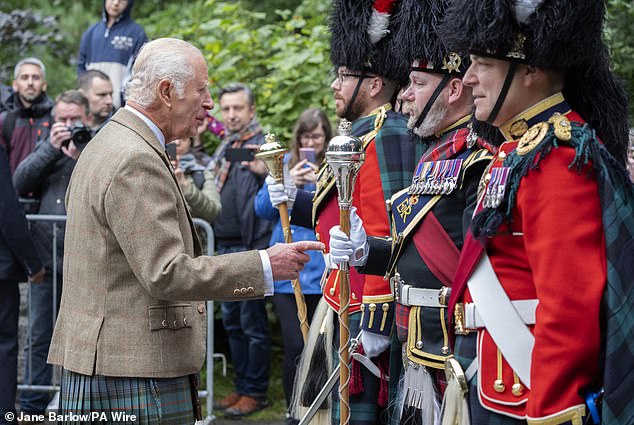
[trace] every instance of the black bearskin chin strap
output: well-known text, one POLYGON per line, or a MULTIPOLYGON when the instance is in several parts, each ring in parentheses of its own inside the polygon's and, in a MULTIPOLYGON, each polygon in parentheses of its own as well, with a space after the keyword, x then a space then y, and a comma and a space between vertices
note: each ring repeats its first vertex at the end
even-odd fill
MULTIPOLYGON (((368 76, 364 74, 363 74, 358 77, 358 80, 352 95, 343 115, 344 118, 349 119, 349 113, 351 112, 352 106, 356 100, 357 95, 359 90, 362 83, 365 78, 368 78, 368 76)), ((352 121, 354 120, 349 120, 352 121)))
POLYGON ((511 61, 502 87, 495 104, 489 116, 486 121, 487 123, 492 124, 496 118, 505 100, 507 95, 515 73, 517 69, 518 63, 514 61, 511 61))
POLYGON ((415 129, 420 127, 430 110, 432 106, 448 82, 452 77, 450 74, 445 74, 442 79, 439 83, 434 92, 426 104, 423 110, 415 123, 414 127, 415 129))

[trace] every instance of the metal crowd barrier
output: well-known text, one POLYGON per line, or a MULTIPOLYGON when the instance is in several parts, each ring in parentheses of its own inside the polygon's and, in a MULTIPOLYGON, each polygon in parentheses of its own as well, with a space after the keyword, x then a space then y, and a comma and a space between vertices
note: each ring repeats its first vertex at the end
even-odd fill
MULTIPOLYGON (((199 397, 204 398, 206 402, 207 414, 202 423, 206 424, 215 423, 213 412, 213 383, 214 359, 221 359, 223 375, 226 375, 226 359, 224 355, 219 353, 214 353, 214 301, 207 301, 207 346, 206 361, 207 367, 206 390, 199 390, 199 397)), ((28 214, 25 216, 29 222, 49 222, 53 225, 52 256, 54 260, 52 264, 53 284, 53 323, 55 323, 57 312, 58 270, 57 259, 57 237, 64 237, 59 225, 66 222, 66 215, 50 215, 28 214)), ((54 370, 52 385, 32 385, 24 383, 18 385, 18 390, 22 391, 26 390, 33 391, 54 393, 59 392, 61 372, 58 366, 54 370)), ((202 229, 206 237, 206 253, 214 256, 215 248, 215 238, 213 229, 209 223, 202 219, 194 218, 193 221, 198 230, 202 229)), ((30 317, 31 303, 31 283, 28 282, 28 317, 30 317)), ((30 322, 27 331, 27 343, 30 348, 32 344, 32 332, 30 322)), ((25 360, 30 363, 28 369, 32 371, 32 351, 29 349, 29 358, 25 360)))

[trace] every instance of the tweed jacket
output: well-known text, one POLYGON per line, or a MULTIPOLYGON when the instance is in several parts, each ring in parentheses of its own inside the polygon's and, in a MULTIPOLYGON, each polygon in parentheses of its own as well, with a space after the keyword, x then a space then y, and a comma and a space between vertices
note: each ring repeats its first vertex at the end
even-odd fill
POLYGON ((66 196, 67 216, 64 267, 64 291, 47 361, 78 373, 130 377, 176 377, 198 372, 204 360, 206 343, 206 309, 203 300, 242 300, 263 297, 265 290, 265 281, 259 254, 255 251, 213 257, 199 256, 200 249, 190 215, 164 150, 148 126, 131 111, 122 108, 85 148, 75 167, 66 196))

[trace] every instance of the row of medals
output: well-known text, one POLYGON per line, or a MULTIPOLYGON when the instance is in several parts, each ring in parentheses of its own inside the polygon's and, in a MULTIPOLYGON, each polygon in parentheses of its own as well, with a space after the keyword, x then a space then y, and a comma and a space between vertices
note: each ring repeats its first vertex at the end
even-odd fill
POLYGON ((428 161, 419 163, 414 174, 408 193, 412 195, 445 195, 451 193, 456 187, 463 159, 454 159, 452 160, 428 161))

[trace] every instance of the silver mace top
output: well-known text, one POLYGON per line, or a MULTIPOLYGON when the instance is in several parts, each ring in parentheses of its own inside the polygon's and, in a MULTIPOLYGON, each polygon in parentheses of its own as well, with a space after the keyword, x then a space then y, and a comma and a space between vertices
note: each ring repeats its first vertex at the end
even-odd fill
POLYGON ((265 144, 260 146, 259 153, 254 156, 263 161, 272 177, 275 179, 276 183, 283 183, 284 179, 283 166, 283 158, 287 151, 277 140, 276 136, 272 133, 265 134, 265 144))
POLYGON ((336 184, 338 192, 338 201, 340 209, 350 209, 352 202, 352 195, 357 174, 364 160, 364 151, 362 141, 358 138, 350 135, 351 123, 343 118, 338 128, 339 135, 332 138, 329 143, 325 157, 326 161, 336 180, 336 184))

